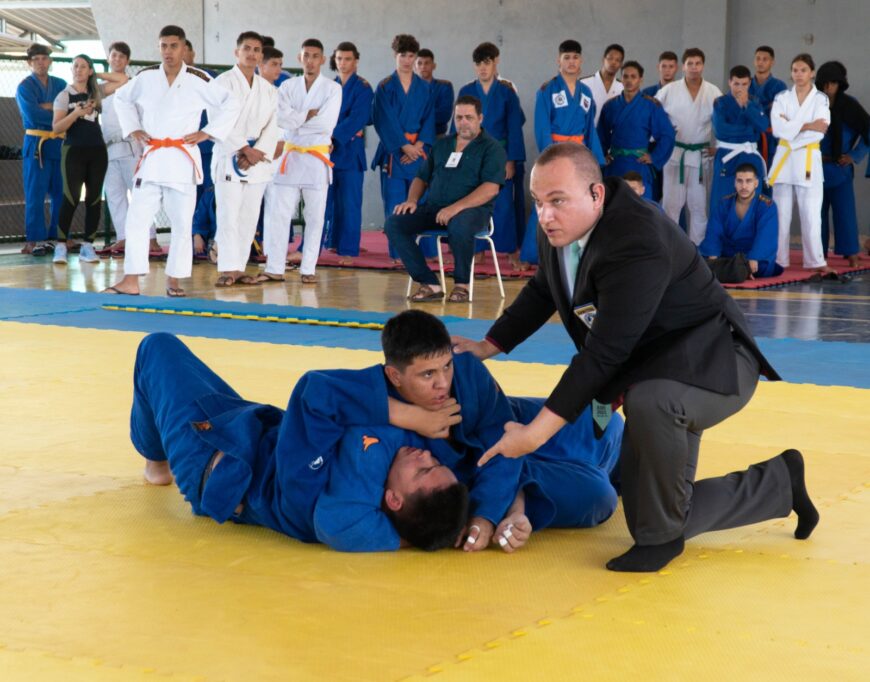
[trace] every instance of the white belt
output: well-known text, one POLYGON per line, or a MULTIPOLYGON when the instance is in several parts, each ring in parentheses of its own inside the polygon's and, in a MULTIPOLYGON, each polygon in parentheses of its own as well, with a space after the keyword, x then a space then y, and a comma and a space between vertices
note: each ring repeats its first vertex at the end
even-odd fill
POLYGON ((756 142, 749 142, 735 143, 722 141, 717 139, 716 146, 729 151, 722 159, 723 164, 727 163, 738 155, 744 153, 758 156, 761 160, 766 175, 767 170, 765 158, 759 153, 756 142))

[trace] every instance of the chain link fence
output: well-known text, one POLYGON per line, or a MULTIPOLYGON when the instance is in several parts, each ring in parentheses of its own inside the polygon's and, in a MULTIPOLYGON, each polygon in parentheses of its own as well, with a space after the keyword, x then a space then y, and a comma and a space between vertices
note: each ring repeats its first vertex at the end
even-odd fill
MULTIPOLYGON (((22 122, 15 99, 16 90, 20 82, 31 73, 24 57, 0 55, 0 242, 23 241, 25 237, 24 222, 24 194, 21 149, 24 133, 22 122)), ((74 57, 53 57, 50 74, 71 82, 71 64, 74 57)), ((114 238, 114 231, 107 207, 104 211, 101 232, 109 242, 114 238)), ((75 215, 72 228, 74 236, 80 236, 83 231, 84 211, 79 209, 75 215)), ((155 63, 135 60, 128 65, 128 72, 132 77, 143 68, 155 63)), ((159 232, 168 230, 169 220, 161 210, 154 220, 159 232)), ((229 69, 232 65, 196 65, 217 75, 229 69)), ((108 71, 108 62, 98 59, 93 61, 98 70, 108 71)), ((49 219, 49 207, 46 203, 46 224, 49 219)), ((299 69, 293 69, 290 73, 300 73, 299 69)))

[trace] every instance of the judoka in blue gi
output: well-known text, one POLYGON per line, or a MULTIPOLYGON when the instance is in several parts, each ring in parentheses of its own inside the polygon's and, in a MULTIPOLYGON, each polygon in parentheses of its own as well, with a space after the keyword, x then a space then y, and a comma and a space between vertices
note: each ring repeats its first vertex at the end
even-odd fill
POLYGON ((750 278, 774 277, 782 273, 783 268, 776 263, 776 256, 778 240, 778 220, 776 206, 772 200, 759 192, 759 177, 754 164, 744 163, 736 169, 734 184, 736 192, 721 198, 711 211, 705 238, 699 246, 700 254, 707 258, 711 269, 720 281, 738 283, 750 278))
POLYGON ((26 243, 23 252, 38 256, 45 255, 53 248, 45 241, 56 239, 60 207, 63 199, 63 185, 60 160, 61 156, 62 135, 55 135, 52 130, 54 100, 67 84, 63 79, 47 74, 52 63, 49 47, 39 44, 35 44, 27 49, 27 63, 33 72, 19 84, 16 90, 16 99, 25 132, 22 148, 26 243), (51 198, 49 226, 45 222, 44 205, 47 194, 51 198))
MULTIPOLYGON (((659 56, 657 64, 657 70, 659 78, 655 84, 642 89, 641 94, 654 97, 659 90, 666 85, 675 80, 676 75, 679 67, 679 59, 676 53, 672 51, 664 51, 659 56)), ((652 199, 658 202, 662 200, 662 174, 657 172, 652 189, 652 199)), ((684 223, 684 216, 681 216, 681 226, 685 230, 687 229, 684 223)), ((654 150, 654 142, 650 147, 650 151, 654 150)))
POLYGON ((857 267, 859 263, 859 240, 853 180, 855 166, 860 164, 868 153, 868 126, 870 119, 867 112, 855 98, 844 93, 849 87, 846 68, 841 62, 833 61, 821 65, 816 74, 816 87, 827 95, 830 103, 831 123, 820 145, 824 172, 824 189, 822 209, 822 242, 824 253, 828 252, 830 231, 828 215, 833 214, 834 242, 835 253, 848 259, 850 267, 857 267))
POLYGON ((415 62, 414 70, 416 74, 430 85, 434 111, 436 136, 440 137, 446 134, 453 118, 454 96, 454 86, 449 80, 434 78, 434 72, 437 67, 434 54, 431 49, 421 48, 418 53, 415 62))
POLYGON ((356 73, 360 54, 352 42, 343 42, 338 45, 331 58, 330 67, 339 73, 335 80, 342 85, 342 101, 338 122, 332 133, 333 147, 330 158, 333 163, 333 179, 328 192, 326 212, 327 229, 326 234, 326 247, 335 250, 342 258, 339 264, 351 264, 350 258, 359 256, 362 215, 363 184, 366 167, 364 130, 371 122, 373 91, 369 83, 356 73))
POLYGON ((627 61, 622 68, 623 93, 604 104, 597 128, 599 139, 607 160, 607 165, 604 170, 604 176, 622 176, 629 171, 640 173, 645 190, 643 197, 653 199, 652 191, 656 176, 670 157, 674 147, 675 131, 660 102, 653 97, 640 94, 644 68, 636 61, 627 61))
MULTIPOLYGON (((749 94, 760 104, 766 116, 770 117, 773 101, 778 93, 788 89, 786 83, 774 77, 771 72, 775 61, 775 54, 773 48, 763 44, 756 49, 754 57, 755 74, 752 79, 749 88, 749 94)), ((778 138, 774 137, 769 126, 759 137, 760 150, 765 162, 769 166, 773 159, 778 143, 778 138)))
MULTIPOLYGON (((371 168, 380 168, 381 190, 384 207, 385 220, 392 214, 395 207, 406 200, 410 186, 425 158, 430 152, 436 136, 433 100, 431 96, 431 86, 413 72, 414 65, 419 48, 419 42, 411 35, 401 34, 394 38, 392 45, 397 67, 393 74, 380 82, 374 94, 372 117, 374 127, 380 139, 371 168)), ((434 240, 426 239, 421 244, 427 257, 435 254, 434 240)), ((390 255, 394 260, 399 257, 390 246, 390 255)))
MULTIPOLYGON (((591 90, 579 81, 583 61, 581 44, 575 40, 567 40, 560 43, 558 60, 559 74, 541 86, 536 96, 535 115, 535 139, 540 153, 552 144, 564 141, 578 142, 587 146, 604 167, 605 161, 594 122, 596 109, 591 90)), ((536 211, 532 211, 526 227, 520 257, 522 262, 537 263, 536 233, 538 224, 536 211)))
POLYGON ((204 259, 209 257, 214 245, 217 226, 216 211, 216 198, 214 184, 205 190, 197 203, 192 222, 193 253, 195 259, 204 259))
MULTIPOLYGON (((522 128, 526 120, 517 95, 510 81, 498 78, 498 67, 501 51, 492 43, 486 42, 476 46, 472 56, 478 78, 459 89, 459 96, 470 95, 480 99, 483 113, 482 128, 505 147, 507 158, 505 181, 495 201, 493 212, 494 230, 493 239, 497 252, 513 254, 519 247, 518 240, 519 234, 516 211, 516 194, 524 192, 522 181, 522 167, 525 161, 525 148, 522 128)), ((481 243, 478 250, 484 248, 485 244, 481 243)))
MULTIPOLYGON (((594 437, 591 414, 588 410, 570 427, 568 435, 551 440, 523 465, 499 456, 479 469, 476 460, 503 434, 505 422, 530 420, 542 406, 539 399, 507 398, 484 365, 469 353, 452 354, 450 337, 441 321, 424 311, 408 310, 389 320, 382 336, 385 364, 354 372, 345 371, 310 373, 311 381, 323 382, 326 377, 360 381, 355 393, 361 410, 373 410, 361 419, 379 423, 386 409, 391 424, 423 435, 432 454, 451 469, 470 487, 471 506, 468 537, 464 549, 476 551, 485 548, 493 536, 502 537, 504 528, 511 523, 506 516, 516 498, 517 487, 525 491, 526 513, 536 530, 545 527, 590 527, 606 521, 616 507, 616 493, 609 479, 617 464, 623 429, 621 418, 613 419, 599 440, 594 437)), ((316 396, 330 392, 320 387, 308 393, 308 405, 316 404, 316 396)))
POLYGON ((746 163, 753 165, 759 178, 765 178, 767 174, 766 160, 758 151, 757 139, 770 127, 770 119, 761 106, 749 93, 751 74, 747 67, 739 65, 732 68, 729 75, 729 92, 713 101, 712 125, 716 149, 710 200, 711 211, 718 206, 721 199, 734 191, 734 177, 736 169, 746 163))
POLYGON ((138 350, 134 374, 134 397, 131 415, 131 439, 137 451, 146 458, 145 478, 152 484, 167 485, 174 479, 195 513, 217 520, 262 525, 305 542, 322 542, 340 551, 388 551, 409 543, 428 550, 454 545, 465 527, 469 495, 452 472, 416 446, 421 439, 388 426, 343 429, 338 423, 352 420, 355 395, 340 390, 344 387, 357 390, 360 381, 331 380, 329 393, 318 392, 314 405, 307 399, 317 382, 300 382, 292 395, 286 412, 272 406, 245 401, 174 336, 160 332, 145 337, 138 350))

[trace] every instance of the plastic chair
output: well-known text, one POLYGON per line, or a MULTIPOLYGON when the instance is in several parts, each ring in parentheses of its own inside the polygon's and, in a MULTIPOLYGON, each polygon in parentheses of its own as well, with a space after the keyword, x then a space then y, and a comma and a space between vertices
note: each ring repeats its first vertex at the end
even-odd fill
MULTIPOLYGON (((444 265, 441 247, 442 240, 448 237, 448 230, 439 229, 426 231, 417 236, 416 241, 418 245, 421 239, 431 237, 436 239, 436 248, 439 266, 439 278, 443 294, 447 296, 446 278, 444 270, 444 265)), ((505 294, 496 249, 492 237, 494 230, 494 222, 490 216, 488 228, 474 235, 474 239, 488 242, 493 260, 501 298, 505 298, 505 294)), ((469 295, 469 303, 473 301, 474 277, 474 266, 477 252, 473 252, 470 270, 470 278, 468 287, 469 295)), ((409 277, 406 294, 406 298, 410 296, 413 283, 413 279, 409 277)))

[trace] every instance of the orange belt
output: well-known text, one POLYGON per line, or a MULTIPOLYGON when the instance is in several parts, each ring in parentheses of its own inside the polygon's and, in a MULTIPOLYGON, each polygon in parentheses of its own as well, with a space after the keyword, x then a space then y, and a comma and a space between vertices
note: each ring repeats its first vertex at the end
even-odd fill
POLYGON ((584 144, 585 135, 563 135, 552 133, 551 136, 552 141, 556 143, 561 142, 573 142, 581 144, 584 144))
POLYGON ((193 165, 196 173, 196 178, 201 178, 201 174, 195 160, 188 150, 187 147, 182 139, 165 138, 157 139, 152 138, 147 144, 147 148, 139 160, 135 169, 134 174, 138 173, 139 168, 146 157, 152 152, 157 149, 164 148, 175 148, 181 150, 188 158, 193 165))
POLYGON ((279 173, 284 174, 286 169, 286 165, 289 152, 294 151, 300 153, 307 153, 319 159, 329 167, 332 168, 335 164, 328 158, 329 149, 329 145, 301 146, 288 142, 284 142, 284 155, 279 169, 279 173))
POLYGON ((768 136, 772 134, 772 127, 770 126, 760 135, 761 150, 761 154, 767 164, 769 150, 769 145, 768 136))

